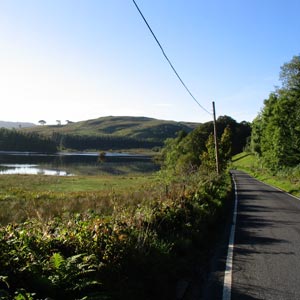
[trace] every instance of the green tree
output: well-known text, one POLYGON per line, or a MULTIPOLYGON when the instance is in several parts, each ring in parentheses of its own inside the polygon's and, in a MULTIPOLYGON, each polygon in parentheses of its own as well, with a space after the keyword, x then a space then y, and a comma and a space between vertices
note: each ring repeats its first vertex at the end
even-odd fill
POLYGON ((262 118, 260 113, 253 121, 252 123, 252 127, 251 138, 250 147, 251 151, 259 155, 260 157, 261 153, 261 136, 262 118))
POLYGON ((226 167, 227 163, 231 160, 232 154, 232 132, 229 126, 227 126, 224 130, 224 131, 221 137, 220 145, 219 149, 220 155, 219 153, 220 165, 221 169, 225 167, 226 167))
POLYGON ((181 142, 186 138, 187 134, 187 133, 183 131, 179 131, 176 138, 170 138, 165 141, 165 145, 162 151, 162 155, 163 167, 164 169, 170 171, 168 172, 174 173, 178 172, 180 167, 178 166, 178 162, 180 158, 186 154, 186 152, 184 148, 184 144, 181 142))
MULTIPOLYGON (((200 165, 207 165, 207 168, 211 169, 215 169, 215 157, 214 142, 210 136, 213 132, 213 122, 209 122, 202 124, 188 134, 179 133, 176 138, 167 140, 166 144, 163 150, 162 160, 163 162, 163 168, 174 174, 179 173, 197 170, 200 165)), ((226 116, 222 116, 217 119, 218 138, 223 146, 220 147, 221 157, 221 166, 226 165, 232 154, 235 154, 241 152, 246 144, 247 138, 250 136, 251 132, 250 124, 246 122, 238 123, 230 117, 226 116)))
POLYGON ((214 138, 213 134, 210 134, 207 141, 205 145, 206 149, 201 155, 201 164, 202 168, 204 168, 210 171, 212 171, 216 170, 216 166, 215 145, 214 138))
MULTIPOLYGON (((232 137, 231 130, 229 126, 227 126, 224 130, 222 134, 221 139, 218 141, 219 145, 219 168, 221 171, 225 169, 232 156, 232 137)), ((216 170, 216 166, 215 143, 213 134, 211 133, 208 138, 205 145, 206 149, 201 155, 201 166, 205 168, 210 171, 212 171, 216 170)))
POLYGON ((283 84, 283 88, 287 90, 291 90, 295 89, 299 90, 300 88, 300 56, 298 55, 299 56, 294 56, 290 62, 286 63, 281 67, 280 78, 283 84))
POLYGON ((254 120, 253 124, 252 139, 251 144, 254 151, 261 155, 267 166, 271 169, 276 170, 288 166, 294 166, 300 163, 300 59, 298 55, 288 63, 284 64, 281 68, 280 77, 283 83, 281 88, 270 94, 269 98, 264 101, 264 106, 259 116, 254 120))

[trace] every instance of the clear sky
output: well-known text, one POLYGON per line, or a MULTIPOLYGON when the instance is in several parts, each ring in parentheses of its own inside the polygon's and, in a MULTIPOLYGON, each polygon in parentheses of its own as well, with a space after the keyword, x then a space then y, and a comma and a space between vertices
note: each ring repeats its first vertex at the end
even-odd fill
MULTIPOLYGON (((75 121, 91 119, 110 115, 144 116, 170 120, 203 122, 211 120, 211 116, 200 108, 183 88, 166 61, 131 0, 0 0, 0 120, 37 122, 43 118, 49 124, 67 120, 75 121)), ((263 100, 280 84, 278 80, 281 65, 300 53, 300 0, 136 0, 152 28, 181 77, 197 99, 210 112, 213 100, 216 104, 217 115, 228 115, 239 121, 252 121, 263 106, 263 100)))

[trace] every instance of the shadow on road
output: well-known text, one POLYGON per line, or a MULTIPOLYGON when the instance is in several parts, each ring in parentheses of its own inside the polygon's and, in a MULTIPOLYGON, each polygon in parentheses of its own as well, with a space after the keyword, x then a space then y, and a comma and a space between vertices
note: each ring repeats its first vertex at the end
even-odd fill
MULTIPOLYGON (((294 260, 299 254, 297 248, 291 246, 291 241, 287 235, 292 232, 296 235, 300 237, 300 202, 294 201, 287 206, 286 204, 287 200, 282 198, 284 193, 262 184, 248 175, 238 171, 234 171, 238 176, 238 210, 237 223, 235 237, 233 261, 233 280, 231 292, 232 300, 292 299, 300 299, 298 293, 287 285, 282 286, 282 279, 288 282, 286 273, 293 267, 294 260), (291 261, 290 265, 285 266, 285 261, 291 261)), ((222 299, 224 273, 226 262, 230 226, 227 226, 224 235, 223 241, 220 241, 218 249, 212 263, 211 270, 202 293, 194 297, 186 298, 189 300, 216 300, 222 299)), ((295 266, 294 269, 298 270, 295 266)))
POLYGON ((299 212, 299 203, 287 206, 282 192, 262 184, 245 174, 238 174, 238 212, 233 261, 234 263, 233 271, 232 300, 263 299, 296 299, 294 294, 276 282, 280 283, 281 277, 285 279, 283 274, 284 270, 284 265, 283 261, 288 261, 296 255, 294 247, 290 247, 291 243, 287 233, 293 229, 300 227, 299 212))

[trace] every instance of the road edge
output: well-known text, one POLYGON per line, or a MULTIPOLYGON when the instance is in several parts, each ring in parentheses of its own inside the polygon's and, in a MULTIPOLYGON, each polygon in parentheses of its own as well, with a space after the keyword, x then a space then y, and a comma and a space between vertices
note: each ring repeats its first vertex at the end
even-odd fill
POLYGON ((232 277, 233 259, 234 244, 235 236, 235 231, 237 219, 237 211, 238 197, 237 186, 234 174, 232 172, 231 174, 234 185, 234 195, 235 193, 234 208, 230 232, 230 237, 229 237, 227 254, 226 265, 224 276, 223 289, 222 300, 230 300, 231 298, 232 277))

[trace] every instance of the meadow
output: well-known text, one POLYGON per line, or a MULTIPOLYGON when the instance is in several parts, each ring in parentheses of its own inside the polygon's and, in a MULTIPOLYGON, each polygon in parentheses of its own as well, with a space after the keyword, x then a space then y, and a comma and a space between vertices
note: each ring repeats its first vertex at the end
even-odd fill
POLYGON ((134 204, 136 205, 144 199, 146 194, 149 196, 149 192, 155 180, 152 175, 135 176, 69 176, 17 175, 2 175, 0 182, 0 199, 1 203, 0 218, 0 224, 3 225, 13 222, 18 223, 23 222, 30 218, 38 218, 42 220, 47 220, 54 217, 75 213, 82 213, 88 211, 92 211, 95 213, 109 215, 111 214, 116 201, 127 207, 134 204))

